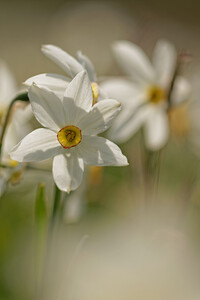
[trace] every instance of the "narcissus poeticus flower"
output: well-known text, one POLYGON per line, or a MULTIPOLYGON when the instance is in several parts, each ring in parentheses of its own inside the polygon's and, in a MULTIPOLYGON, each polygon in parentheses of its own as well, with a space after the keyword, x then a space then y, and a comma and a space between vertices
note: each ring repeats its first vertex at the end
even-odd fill
POLYGON ((54 62, 61 68, 65 71, 68 77, 56 74, 52 74, 48 73, 42 74, 37 75, 26 80, 24 84, 27 86, 31 86, 33 82, 41 86, 47 87, 55 92, 58 96, 62 98, 65 91, 71 79, 72 79, 80 72, 85 70, 87 73, 91 84, 93 95, 93 105, 99 100, 105 98, 101 92, 97 83, 97 78, 96 74, 95 69, 91 61, 87 56, 83 55, 81 51, 77 51, 77 59, 76 59, 60 48, 56 46, 52 45, 44 45, 41 50, 46 56, 54 62))
POLYGON ((120 104, 117 100, 107 99, 93 105, 93 96, 90 82, 88 78, 87 73, 84 71, 76 75, 74 79, 69 84, 61 100, 57 95, 47 88, 38 86, 34 83, 29 90, 29 97, 34 115, 44 128, 37 129, 28 135, 17 145, 13 149, 11 153, 12 159, 22 162, 39 161, 54 157, 53 162, 53 177, 59 189, 68 192, 77 188, 81 182, 84 169, 84 164, 99 166, 124 166, 128 164, 127 160, 117 145, 106 139, 97 135, 107 129, 111 124, 111 122, 120 110, 120 104))
POLYGON ((177 52, 172 44, 163 40, 159 40, 154 50, 152 62, 151 62, 141 48, 130 42, 126 41, 119 41, 113 44, 113 48, 114 54, 120 66, 126 74, 130 75, 130 80, 126 79, 111 79, 101 84, 102 89, 107 93, 109 97, 114 97, 122 102, 122 111, 114 122, 110 131, 110 137, 116 141, 121 142, 126 142, 142 125, 144 128, 144 133, 145 143, 147 148, 154 151, 159 149, 164 146, 168 139, 169 133, 169 128, 167 111, 169 106, 169 97, 170 95, 171 106, 177 105, 188 99, 191 91, 189 83, 183 78, 178 76, 174 82, 173 91, 171 91, 171 87, 177 66, 177 52))

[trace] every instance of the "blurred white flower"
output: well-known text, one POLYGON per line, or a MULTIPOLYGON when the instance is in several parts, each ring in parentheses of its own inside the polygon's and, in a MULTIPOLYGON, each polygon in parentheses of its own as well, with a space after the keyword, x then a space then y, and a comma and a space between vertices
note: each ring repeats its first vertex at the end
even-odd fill
POLYGON ((15 80, 6 63, 2 60, 0 60, 0 115, 1 119, 11 101, 13 96, 15 95, 17 89, 17 85, 15 80))
POLYGON ((66 72, 69 77, 64 76, 56 74, 52 74, 46 73, 37 75, 26 80, 24 84, 27 86, 31 86, 33 82, 41 86, 47 87, 52 90, 62 99, 65 91, 71 79, 73 79, 80 71, 86 70, 92 87, 94 104, 96 103, 98 99, 104 98, 104 94, 102 96, 97 83, 97 78, 94 66, 88 57, 84 55, 79 50, 77 53, 77 59, 76 59, 60 48, 56 46, 52 45, 44 45, 41 49, 43 53, 60 67, 66 72))
MULTIPOLYGON (((31 129, 28 123, 32 114, 31 109, 30 111, 30 106, 26 106, 23 110, 21 107, 15 107, 14 111, 12 114, 12 120, 9 124, 5 135, 2 152, 2 162, 13 166, 16 164, 10 160, 8 153, 14 145, 20 141, 27 133, 31 131, 31 129)), ((9 105, 11 101, 15 96, 17 91, 17 84, 14 77, 4 61, 0 60, 0 121, 4 117, 7 111, 9 105)))
MULTIPOLYGON (((114 54, 123 71, 131 77, 131 80, 125 79, 111 79, 101 84, 101 86, 108 95, 122 101, 123 107, 122 111, 118 117, 114 122, 109 134, 115 141, 124 142, 128 140, 142 126, 144 126, 144 135, 146 147, 151 150, 158 150, 166 144, 169 134, 169 128, 167 111, 169 103, 169 95, 171 86, 177 65, 177 52, 172 44, 161 39, 156 45, 153 55, 152 64, 141 48, 130 42, 126 41, 118 41, 113 46, 114 54)), ((190 92, 190 85, 185 79, 179 76, 175 81, 174 87, 170 96, 171 106, 177 105, 188 99, 190 92)))
MULTIPOLYGON (((27 116, 27 109, 23 111, 19 109, 14 111, 12 115, 12 121, 8 125, 4 139, 1 156, 1 162, 9 168, 1 168, 0 173, 0 197, 5 193, 8 183, 11 179, 14 174, 19 173, 19 169, 23 166, 18 166, 17 162, 12 160, 9 156, 9 152, 14 145, 28 132, 27 126, 25 125, 26 119, 24 117, 26 113, 27 116)), ((4 61, 0 60, 0 115, 1 127, 3 121, 9 105, 12 99, 15 95, 17 90, 17 85, 13 75, 12 74, 4 61)))
POLYGON ((11 159, 10 158, 9 153, 14 146, 25 136, 30 132, 32 131, 32 127, 29 121, 33 115, 31 110, 31 106, 27 105, 24 107, 20 105, 16 105, 16 106, 12 115, 12 117, 11 121, 8 125, 5 136, 3 144, 2 153, 2 161, 3 163, 13 167, 17 166, 19 164, 11 159))
POLYGON ((28 135, 17 145, 13 149, 10 156, 15 160, 22 162, 37 161, 44 160, 54 156, 53 165, 53 176, 58 188, 64 191, 69 192, 76 189, 80 184, 82 179, 84 168, 84 163, 91 165, 103 166, 107 165, 120 166, 127 165, 127 159, 121 152, 117 145, 102 137, 95 136, 106 130, 110 125, 112 120, 120 111, 120 103, 115 100, 108 99, 100 102, 92 106, 93 100, 91 85, 86 72, 84 71, 76 75, 74 79, 70 82, 62 100, 47 87, 39 87, 35 84, 30 87, 29 92, 29 97, 34 115, 37 119, 45 128, 41 128, 34 131, 28 135))

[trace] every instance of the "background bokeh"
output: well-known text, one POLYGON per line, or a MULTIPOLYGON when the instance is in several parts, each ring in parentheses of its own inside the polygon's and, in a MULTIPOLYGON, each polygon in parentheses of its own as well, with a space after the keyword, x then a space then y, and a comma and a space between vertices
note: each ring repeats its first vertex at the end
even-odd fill
MULTIPOLYGON (((156 202, 144 209, 144 198, 147 203, 151 201, 151 191, 145 193, 141 175, 142 159, 139 147, 140 133, 121 148, 128 157, 131 166, 123 168, 110 167, 94 171, 88 176, 90 184, 82 199, 80 218, 71 219, 66 210, 64 218, 65 223, 54 237, 54 251, 50 255, 42 299, 125 299, 177 299, 199 299, 198 283, 200 260, 199 254, 200 246, 200 163, 197 149, 192 149, 188 136, 174 134, 161 156, 160 177, 156 191, 156 202), (118 293, 113 292, 121 280, 121 276, 128 279, 128 286, 124 285, 118 293), (81 259, 75 251, 85 236, 89 238, 81 245, 84 249, 81 259), (68 272, 73 273, 70 268, 74 270, 80 265, 71 283, 68 272), (171 283, 177 280, 177 288, 171 283), (75 255, 76 263, 71 265, 75 255), (62 276, 62 289, 59 283, 62 276)), ((191 62, 186 64, 182 71, 193 87, 192 100, 198 101, 200 89, 200 2, 196 0, 185 1, 177 0, 160 1, 156 0, 110 1, 66 1, 62 0, 8 1, 0 0, 0 58, 5 60, 16 79, 19 87, 28 78, 36 74, 49 72, 62 74, 62 71, 46 58, 40 50, 42 44, 54 44, 59 46, 75 57, 77 49, 89 56, 94 64, 99 78, 115 75, 122 75, 112 55, 110 46, 113 41, 121 39, 130 40, 142 47, 150 56, 157 39, 164 38, 170 40, 178 50, 182 50, 191 55, 191 62)), ((19 184, 10 187, 0 201, 0 300, 6 299, 40 299, 37 295, 33 297, 34 283, 34 212, 36 191, 39 182, 45 182, 47 212, 51 213, 53 197, 53 184, 51 172, 28 170, 19 184)), ((199 132, 197 127, 197 141, 199 132)), ((189 121, 189 112, 186 112, 189 121)))

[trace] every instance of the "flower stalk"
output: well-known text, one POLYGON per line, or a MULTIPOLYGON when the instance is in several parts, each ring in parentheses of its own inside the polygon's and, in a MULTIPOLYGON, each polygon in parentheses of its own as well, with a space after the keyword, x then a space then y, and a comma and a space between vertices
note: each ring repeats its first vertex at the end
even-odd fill
POLYGON ((180 72, 180 68, 181 62, 178 54, 177 59, 177 61, 173 76, 171 82, 168 93, 168 104, 167 111, 169 112, 173 104, 172 94, 173 92, 176 80, 177 77, 180 72))
POLYGON ((45 185, 41 182, 38 187, 36 199, 35 204, 35 236, 36 248, 35 246, 36 254, 35 268, 36 282, 36 290, 35 290, 37 298, 38 298, 40 293, 41 287, 41 283, 43 274, 44 264, 44 257, 46 245, 47 222, 47 213, 45 199, 45 185))
POLYGON ((56 185, 55 183, 55 187, 54 202, 52 216, 52 225, 53 225, 59 210, 61 203, 61 192, 57 186, 56 185))

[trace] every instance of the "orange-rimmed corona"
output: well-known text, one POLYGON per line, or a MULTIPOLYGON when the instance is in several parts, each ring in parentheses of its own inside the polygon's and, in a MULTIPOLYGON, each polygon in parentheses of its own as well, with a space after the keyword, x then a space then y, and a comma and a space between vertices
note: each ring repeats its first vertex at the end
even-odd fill
POLYGON ((77 146, 81 141, 82 139, 81 131, 78 127, 71 125, 70 125, 63 128, 58 132, 57 137, 58 140, 62 147, 66 149, 77 146))

